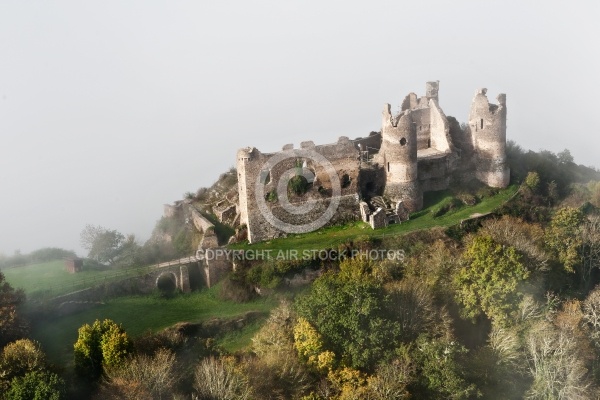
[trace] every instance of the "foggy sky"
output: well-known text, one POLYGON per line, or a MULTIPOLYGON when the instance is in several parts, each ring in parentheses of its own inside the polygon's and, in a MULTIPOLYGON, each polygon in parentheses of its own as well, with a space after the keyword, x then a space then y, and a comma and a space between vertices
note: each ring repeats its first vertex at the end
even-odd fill
POLYGON ((578 163, 600 167, 597 151, 600 147, 597 93, 600 88, 598 47, 600 6, 596 1, 555 2, 489 1, 341 1, 40 1, 4 0, 0 2, 0 252, 10 255, 17 249, 25 253, 45 246, 64 247, 85 255, 79 244, 79 233, 87 223, 135 234, 143 243, 162 214, 162 205, 182 198, 184 193, 209 185, 235 162, 236 149, 251 145, 265 152, 279 150, 283 144, 312 140, 317 144, 335 142, 339 136, 360 137, 380 128, 383 103, 390 103, 395 111, 408 91, 423 95, 427 80, 440 80, 440 104, 445 113, 465 122, 476 88, 487 87, 490 101, 499 93, 507 93, 508 137, 527 149, 570 150, 578 163))

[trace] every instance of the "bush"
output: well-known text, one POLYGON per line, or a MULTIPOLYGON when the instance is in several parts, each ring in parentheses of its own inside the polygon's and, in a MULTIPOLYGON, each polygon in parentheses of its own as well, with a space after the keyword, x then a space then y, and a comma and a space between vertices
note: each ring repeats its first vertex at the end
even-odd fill
POLYGON ((288 185, 288 189, 292 192, 299 196, 300 196, 306 193, 309 187, 309 184, 307 180, 304 176, 300 175, 295 175, 297 176, 292 177, 289 182, 288 185))
POLYGON ((112 397, 120 399, 123 398, 150 398, 157 399, 168 398, 168 394, 172 392, 177 381, 177 377, 175 373, 176 359, 174 353, 166 349, 159 349, 154 356, 139 355, 127 361, 119 368, 111 369, 107 371, 108 382, 104 384, 101 390, 102 399, 112 397), (127 397, 126 394, 133 394, 138 394, 134 397, 127 397))
POLYGON ((236 366, 233 359, 229 358, 223 359, 218 359, 211 357, 205 359, 196 367, 195 374, 194 386, 198 393, 200 399, 239 400, 245 400, 250 398, 251 392, 248 383, 247 377, 236 366))
POLYGON ((462 204, 460 200, 456 198, 449 198, 445 199, 431 210, 432 216, 435 218, 441 216, 445 214, 449 211, 454 209, 458 207, 462 204))
POLYGON ((126 357, 133 352, 133 348, 132 343, 123 329, 113 321, 107 319, 103 321, 96 320, 92 326, 86 324, 79 328, 78 335, 78 339, 74 345, 74 357, 76 372, 82 377, 92 380, 98 379, 104 371, 104 367, 116 367, 123 363, 126 357))
POLYGON ((255 298, 256 294, 253 287, 245 281, 245 279, 240 273, 233 272, 223 280, 219 293, 219 297, 224 300, 233 301, 239 303, 247 302, 255 298))
POLYGON ((34 371, 26 374, 24 377, 18 377, 12 380, 11 387, 5 395, 5 400, 59 400, 65 398, 65 381, 56 374, 44 371, 34 371))

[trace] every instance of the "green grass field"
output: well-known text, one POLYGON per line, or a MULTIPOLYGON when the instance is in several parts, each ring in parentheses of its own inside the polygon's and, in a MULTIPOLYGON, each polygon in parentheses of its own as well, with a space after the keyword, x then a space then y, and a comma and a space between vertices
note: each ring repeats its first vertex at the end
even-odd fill
MULTIPOLYGON (((170 299, 161 298, 157 296, 133 296, 114 298, 89 310, 36 324, 31 336, 42 344, 50 359, 57 364, 66 365, 71 362, 73 345, 77 338, 77 332, 79 327, 86 323, 91 324, 97 319, 111 319, 123 326, 130 336, 134 337, 149 331, 155 332, 180 322, 198 322, 213 318, 227 318, 237 316, 249 311, 257 311, 268 312, 278 304, 274 298, 259 299, 246 303, 236 303, 220 300, 217 296, 219 285, 212 288, 189 294, 182 294, 170 299)), ((254 332, 260 328, 260 322, 258 321, 248 326, 237 335, 223 336, 224 347, 235 351, 247 345, 254 332)))
POLYGON ((85 268, 80 272, 73 274, 66 272, 64 261, 59 260, 39 264, 35 264, 2 270, 2 272, 12 287, 23 289, 29 299, 40 299, 54 297, 104 283, 110 281, 118 280, 133 276, 141 275, 148 267, 131 268, 127 269, 111 269, 85 268))
POLYGON ((317 231, 298 235, 290 235, 286 238, 267 241, 250 245, 246 243, 229 246, 235 249, 271 250, 275 251, 293 249, 300 251, 309 250, 318 250, 336 247, 350 240, 360 237, 382 238, 435 227, 448 227, 459 223, 475 214, 486 214, 497 208, 511 198, 517 192, 518 187, 514 185, 500 191, 495 196, 487 197, 474 206, 462 206, 452 210, 445 214, 434 218, 431 211, 440 203, 448 200, 451 196, 449 191, 434 192, 426 193, 424 201, 424 209, 411 215, 411 220, 398 224, 394 224, 382 229, 372 230, 368 224, 361 222, 355 222, 340 226, 327 227, 317 231))

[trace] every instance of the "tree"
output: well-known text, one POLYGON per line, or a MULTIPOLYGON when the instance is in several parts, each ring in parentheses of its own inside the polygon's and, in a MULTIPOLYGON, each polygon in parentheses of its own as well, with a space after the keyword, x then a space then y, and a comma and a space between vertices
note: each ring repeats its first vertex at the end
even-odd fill
POLYGON ((116 230, 109 230, 103 227, 90 225, 89 224, 81 231, 80 238, 82 247, 89 251, 88 256, 98 262, 112 264, 122 251, 125 240, 125 236, 116 230))
POLYGON ((595 215, 589 218, 581 225, 581 246, 580 250, 581 258, 581 268, 582 280, 587 290, 590 281, 592 269, 600 268, 600 216, 595 215))
POLYGON ((584 221, 583 213, 578 209, 566 207, 558 210, 553 217, 549 227, 546 232, 546 242, 549 248, 554 251, 560 262, 564 265, 565 271, 574 272, 575 268, 580 261, 579 251, 582 245, 582 241, 580 231, 580 227, 584 221))
POLYGON ((76 370, 79 375, 87 379, 96 380, 101 376, 105 368, 112 368, 120 366, 126 358, 133 350, 133 346, 126 333, 120 325, 111 320, 107 319, 103 321, 96 320, 92 325, 86 324, 79 328, 78 333, 78 339, 74 345, 74 357, 76 370))
POLYGON ((584 358, 582 356, 577 338, 568 332, 557 329, 546 321, 541 321, 530 330, 526 339, 529 369, 533 379, 533 383, 527 394, 526 398, 537 399, 582 400, 591 398, 590 393, 591 383, 588 379, 584 358))
POLYGON ((0 347, 2 347, 6 344, 25 335, 27 331, 27 327, 24 321, 19 316, 17 312, 17 307, 25 301, 25 293, 21 290, 15 290, 5 279, 4 274, 0 273, 0 347))
POLYGON ((44 370, 46 367, 45 355, 40 348, 40 344, 28 339, 20 339, 5 346, 0 355, 0 389, 7 387, 10 381, 14 378, 23 376, 30 372, 44 370))
POLYGON ((46 371, 32 371, 21 377, 14 378, 11 383, 11 386, 5 395, 5 400, 59 400, 65 398, 66 386, 64 380, 54 373, 46 371))
POLYGON ((323 349, 331 351, 338 357, 342 365, 358 369, 372 370, 379 361, 385 358, 386 353, 395 346, 400 334, 400 328, 398 323, 388 318, 387 308, 388 300, 381 286, 367 279, 353 280, 341 279, 332 273, 328 273, 318 278, 312 285, 311 292, 297 302, 297 308, 298 314, 306 319, 317 331, 322 336, 324 344, 323 349))
POLYGON ((517 300, 517 285, 529 276, 529 272, 521 261, 521 257, 512 246, 503 246, 494 242, 490 236, 475 236, 468 246, 463 256, 465 264, 458 272, 455 278, 457 300, 464 306, 464 312, 467 317, 474 318, 479 316, 482 312, 490 318, 502 324, 507 323, 510 312, 516 310, 517 300))
POLYGON ((462 358, 469 352, 457 342, 443 339, 432 339, 425 335, 421 335, 417 340, 412 356, 417 366, 417 375, 418 379, 415 385, 415 398, 438 399, 470 399, 478 392, 474 384, 469 384, 465 378, 465 373, 462 363, 462 358))

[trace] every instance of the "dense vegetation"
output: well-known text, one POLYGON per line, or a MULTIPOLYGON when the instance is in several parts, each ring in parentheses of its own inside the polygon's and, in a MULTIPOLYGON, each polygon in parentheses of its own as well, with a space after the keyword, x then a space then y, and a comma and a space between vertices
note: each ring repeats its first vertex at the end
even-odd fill
MULTIPOLYGON (((491 198, 467 186, 445 194, 423 211, 431 223, 447 221, 432 229, 426 224, 409 233, 400 224, 383 237, 353 234, 328 243, 323 236, 319 245, 337 252, 360 249, 363 256, 346 257, 316 263, 283 261, 243 264, 220 285, 223 297, 246 303, 256 297, 255 287, 272 291, 270 301, 279 303, 266 320, 243 332, 251 345, 221 347, 212 336, 187 324, 142 336, 113 313, 114 323, 101 308, 95 309, 98 322, 76 323, 70 328, 78 375, 70 365, 63 372, 49 364, 37 343, 27 339, 27 327, 18 311, 24 295, 0 280, 0 327, 5 348, 0 355, 0 387, 5 398, 186 399, 433 399, 591 399, 600 396, 600 174, 595 169, 576 165, 568 153, 526 152, 510 142, 509 153, 515 186, 493 213, 468 220, 464 206, 491 198), (309 273, 320 275, 311 285, 298 289, 286 287, 294 276, 309 273), (375 260, 364 255, 376 249, 402 250, 402 258, 375 260)), ((311 234, 288 239, 287 246, 311 246, 311 234)), ((180 296, 160 301, 175 310, 193 297, 180 296)), ((270 245, 285 246, 286 241, 273 241, 270 245)), ((219 322, 220 326, 236 326, 235 322, 219 322)), ((252 302, 241 304, 253 309, 252 302)))

